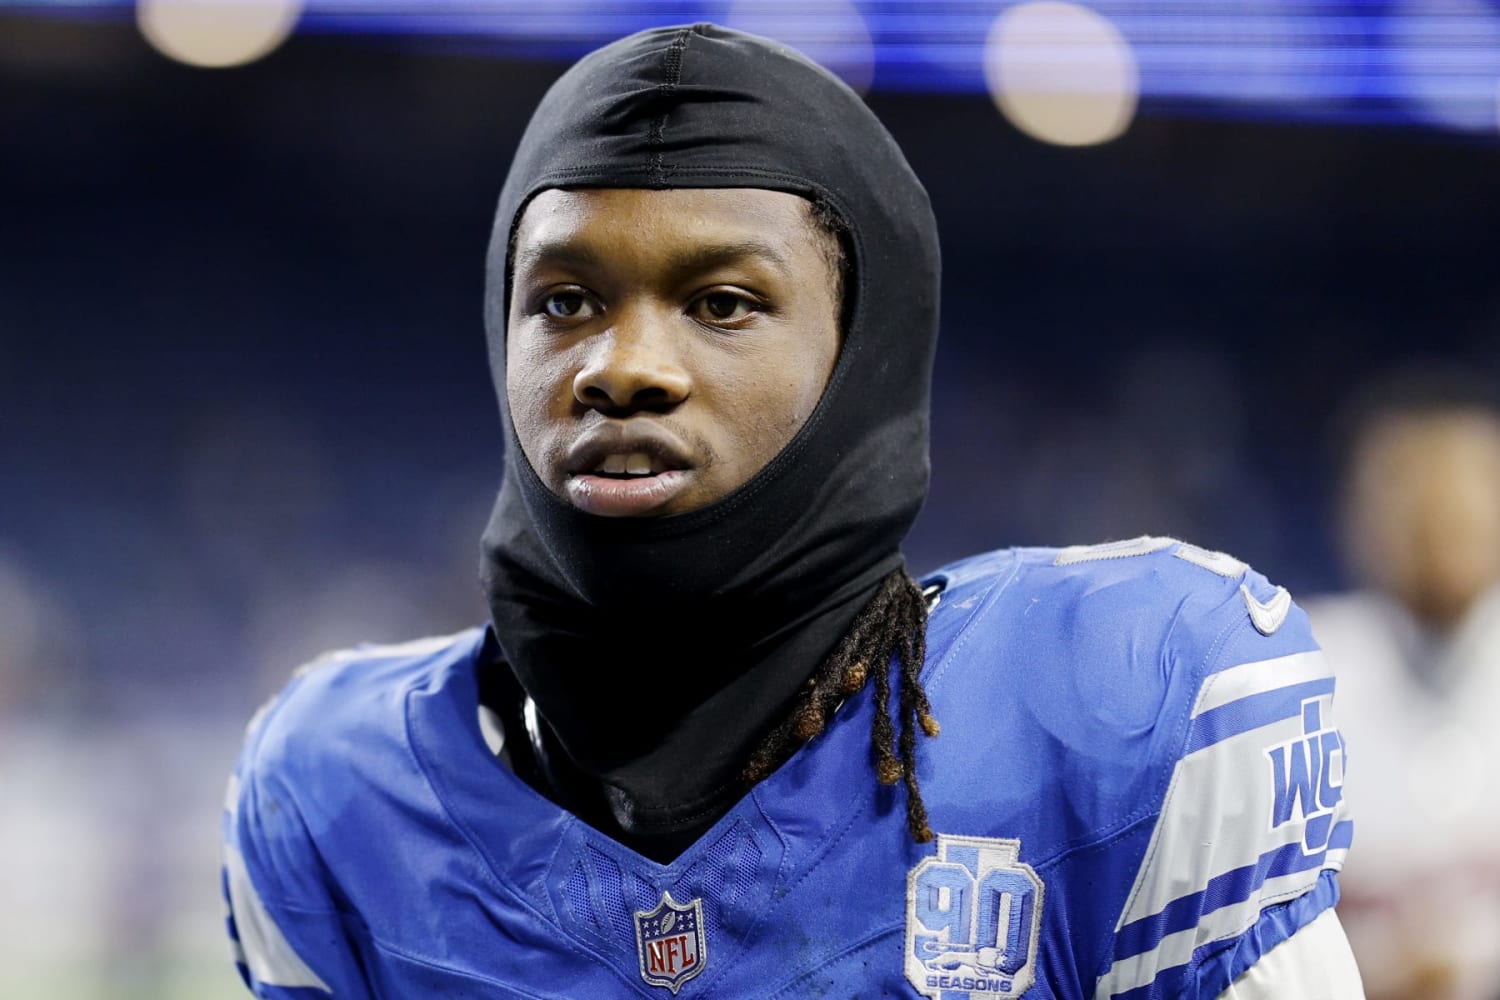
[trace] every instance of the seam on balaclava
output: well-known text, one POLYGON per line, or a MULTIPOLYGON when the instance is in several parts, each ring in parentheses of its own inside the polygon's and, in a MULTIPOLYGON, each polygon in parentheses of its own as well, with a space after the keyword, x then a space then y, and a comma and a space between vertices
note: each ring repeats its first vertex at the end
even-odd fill
POLYGON ((675 35, 667 51, 664 65, 665 79, 657 88, 657 93, 664 106, 663 112, 652 122, 648 135, 648 146, 652 149, 651 172, 653 180, 659 184, 664 184, 669 171, 664 162, 664 154, 661 148, 664 142, 663 134, 670 107, 668 100, 680 84, 684 53, 690 37, 696 29, 689 27, 681 30, 675 35))

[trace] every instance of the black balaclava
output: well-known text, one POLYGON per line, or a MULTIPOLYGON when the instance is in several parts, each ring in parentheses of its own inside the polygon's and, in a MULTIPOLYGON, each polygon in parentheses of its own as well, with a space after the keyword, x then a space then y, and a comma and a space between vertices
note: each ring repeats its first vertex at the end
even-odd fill
POLYGON ((857 95, 829 73, 780 43, 707 24, 643 31, 582 58, 552 86, 530 119, 501 195, 488 256, 486 319, 491 365, 507 436, 505 477, 483 543, 482 576, 502 654, 570 765, 595 784, 627 840, 703 829, 744 792, 738 774, 758 740, 786 714, 806 679, 831 651, 884 576, 903 565, 899 545, 919 510, 928 482, 929 383, 938 323, 939 252, 928 198, 891 136, 857 95), (662 518, 609 518, 583 513, 549 491, 525 458, 510 418, 505 367, 511 237, 529 198, 549 188, 760 188, 792 193, 830 205, 849 230, 844 339, 838 362, 818 407, 783 451, 740 489, 699 510, 662 518))

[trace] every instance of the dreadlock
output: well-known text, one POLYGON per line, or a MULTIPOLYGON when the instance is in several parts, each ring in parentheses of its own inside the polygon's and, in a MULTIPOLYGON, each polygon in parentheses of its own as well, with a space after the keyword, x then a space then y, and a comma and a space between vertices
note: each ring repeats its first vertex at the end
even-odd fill
MULTIPOLYGON (((888 575, 827 659, 815 671, 785 719, 769 733, 753 753, 741 775, 748 785, 761 781, 792 756, 796 750, 820 734, 845 699, 861 690, 873 675, 876 701, 871 739, 877 779, 886 786, 905 781, 908 832, 919 843, 933 840, 915 769, 916 727, 932 738, 940 731, 919 676, 925 657, 927 605, 923 591, 903 568, 888 575), (899 738, 890 714, 891 665, 894 658, 899 674, 898 710, 900 722, 899 738)), ((812 198, 808 207, 809 218, 818 235, 840 307, 840 328, 847 331, 853 302, 845 293, 851 282, 850 229, 836 208, 824 198, 812 198)))
POLYGON ((928 737, 938 736, 939 726, 918 676, 925 658, 925 637, 928 608, 924 592, 903 568, 887 576, 836 647, 808 681, 787 718, 771 731, 752 755, 742 775, 747 783, 758 783, 791 757, 797 749, 821 733, 844 699, 860 691, 873 675, 875 704, 871 741, 877 779, 887 786, 904 780, 908 831, 917 843, 934 839, 918 783, 915 764, 917 727, 928 737), (893 658, 898 679, 899 738, 890 710, 893 658))

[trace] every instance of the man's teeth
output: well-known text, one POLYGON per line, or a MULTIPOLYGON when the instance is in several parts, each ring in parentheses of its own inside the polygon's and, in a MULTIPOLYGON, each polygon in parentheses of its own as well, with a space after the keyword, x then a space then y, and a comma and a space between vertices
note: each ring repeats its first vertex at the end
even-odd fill
POLYGON ((642 451, 637 453, 609 455, 597 468, 596 472, 614 475, 652 475, 652 465, 650 456, 642 451))

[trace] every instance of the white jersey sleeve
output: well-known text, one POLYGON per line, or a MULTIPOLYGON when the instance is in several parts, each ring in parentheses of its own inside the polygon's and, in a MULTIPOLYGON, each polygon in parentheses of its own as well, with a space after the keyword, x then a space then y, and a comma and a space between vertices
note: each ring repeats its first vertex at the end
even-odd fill
MULTIPOLYGON (((1204 556, 1191 559, 1238 584, 1212 609, 1185 605, 1175 624, 1167 659, 1192 684, 1181 692, 1190 705, 1181 724, 1182 741, 1150 841, 1116 926, 1111 958, 1097 984, 1094 1000, 1182 1000, 1224 995, 1243 1000, 1262 994, 1233 993, 1241 980, 1249 991, 1265 980, 1278 1000, 1303 996, 1344 998, 1358 993, 1299 993, 1287 986, 1291 958, 1308 946, 1302 942, 1246 980, 1247 972, 1310 929, 1338 900, 1337 877, 1353 835, 1343 795, 1344 741, 1333 721, 1334 677, 1302 614, 1285 591, 1232 559, 1204 556)), ((1301 941, 1319 940, 1326 932, 1317 931, 1301 941)))
POLYGON ((1350 946, 1335 912, 1328 910, 1259 959, 1221 995, 1218 1000, 1365 1000, 1362 980, 1350 946))
POLYGON ((243 832, 239 827, 239 804, 242 788, 237 775, 231 778, 226 798, 226 840, 223 846, 223 889, 227 913, 227 929, 235 962, 247 984, 257 996, 279 1000, 300 995, 289 991, 313 991, 326 995, 333 994, 330 985, 306 964, 284 933, 276 917, 263 899, 247 867, 243 832))

